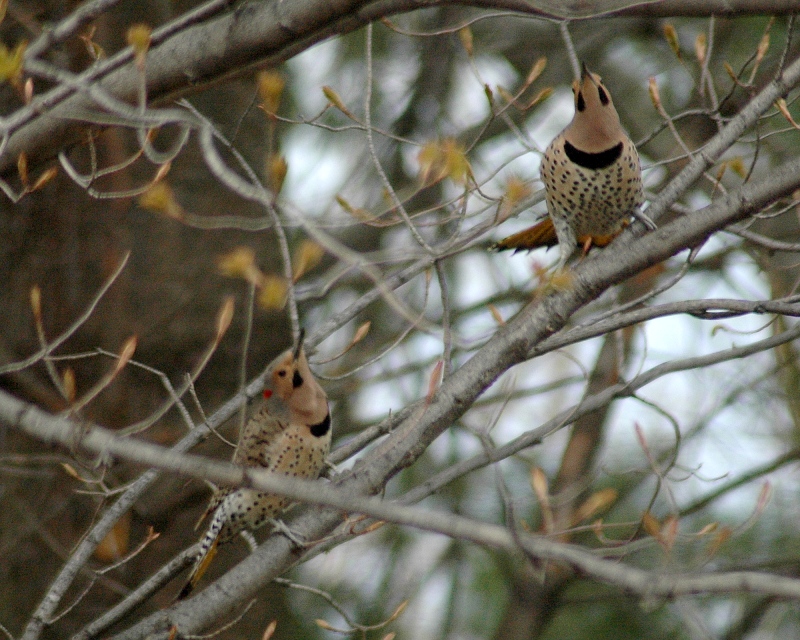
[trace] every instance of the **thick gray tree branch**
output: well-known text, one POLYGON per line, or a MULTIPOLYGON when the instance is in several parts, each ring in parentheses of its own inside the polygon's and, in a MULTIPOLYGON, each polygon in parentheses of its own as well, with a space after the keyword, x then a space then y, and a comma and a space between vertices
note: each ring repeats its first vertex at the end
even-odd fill
POLYGON ((562 330, 539 343, 531 352, 530 358, 617 330, 635 325, 653 319, 679 314, 687 314, 703 319, 716 320, 750 314, 771 314, 795 317, 800 316, 800 304, 780 301, 712 300, 688 300, 641 308, 629 312, 612 315, 608 318, 579 327, 562 330))

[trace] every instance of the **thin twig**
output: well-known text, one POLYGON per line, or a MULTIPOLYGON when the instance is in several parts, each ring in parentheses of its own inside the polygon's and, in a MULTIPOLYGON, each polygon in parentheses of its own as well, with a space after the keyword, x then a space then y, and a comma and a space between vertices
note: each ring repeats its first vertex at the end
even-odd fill
POLYGON ((73 335, 88 319, 94 312, 98 304, 119 276, 126 265, 131 252, 126 252, 116 269, 106 280, 82 314, 61 334, 38 352, 24 360, 0 367, 0 375, 22 370, 34 364, 47 357, 73 335))

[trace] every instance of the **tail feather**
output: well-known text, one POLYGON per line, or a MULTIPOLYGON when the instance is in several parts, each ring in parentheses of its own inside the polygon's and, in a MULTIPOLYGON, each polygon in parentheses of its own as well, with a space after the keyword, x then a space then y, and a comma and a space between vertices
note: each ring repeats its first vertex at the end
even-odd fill
POLYGON ((207 569, 216 554, 219 542, 219 538, 225 519, 224 514, 218 509, 207 530, 201 541, 199 552, 193 568, 188 580, 178 596, 179 601, 189 596, 207 569))
POLYGON ((210 564, 217 552, 218 538, 214 538, 210 546, 206 549, 201 551, 197 559, 194 567, 187 582, 181 591, 178 596, 178 600, 182 600, 190 595, 210 564))
POLYGON ((507 237, 492 245, 490 249, 496 251, 511 250, 513 249, 515 253, 523 250, 530 250, 542 247, 551 247, 556 245, 558 241, 555 228, 549 216, 537 224, 527 229, 507 237))
MULTIPOLYGON (((531 250, 543 247, 549 248, 558 245, 558 240, 555 228, 549 216, 533 226, 507 237, 492 245, 489 250, 500 251, 513 249, 514 253, 525 250, 531 250)), ((629 223, 624 220, 619 231, 603 235, 582 235, 577 238, 577 248, 583 248, 586 252, 591 247, 604 247, 611 243, 629 223)))
MULTIPOLYGON (((213 511, 213 516, 206 532, 201 539, 200 546, 196 560, 188 581, 179 594, 177 599, 182 600, 189 596, 207 569, 216 554, 221 534, 228 519, 228 504, 226 500, 228 496, 216 492, 213 497, 209 507, 197 523, 195 529, 199 526, 206 516, 213 511)), ((226 537, 223 542, 228 539, 230 532, 226 532, 226 537)))

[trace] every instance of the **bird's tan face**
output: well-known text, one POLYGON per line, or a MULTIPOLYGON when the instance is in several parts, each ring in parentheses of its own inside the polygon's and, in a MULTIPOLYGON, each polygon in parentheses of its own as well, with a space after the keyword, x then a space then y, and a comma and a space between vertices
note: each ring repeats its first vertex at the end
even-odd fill
POLYGON ((575 114, 571 123, 564 132, 565 138, 576 148, 589 153, 598 153, 617 145, 623 135, 619 119, 610 94, 603 84, 599 75, 591 73, 584 67, 581 79, 573 83, 575 114))
POLYGON ((296 354, 294 350, 289 350, 277 358, 273 366, 271 377, 271 391, 285 403, 289 410, 291 420, 310 425, 318 424, 326 418, 328 414, 327 396, 314 377, 310 369, 302 347, 296 354))

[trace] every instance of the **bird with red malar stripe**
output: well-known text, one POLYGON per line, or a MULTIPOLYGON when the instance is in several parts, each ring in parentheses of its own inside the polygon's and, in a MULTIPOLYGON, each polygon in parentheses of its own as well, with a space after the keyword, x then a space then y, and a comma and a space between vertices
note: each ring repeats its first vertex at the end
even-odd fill
MULTIPOLYGON (((234 464, 263 469, 286 476, 313 479, 317 478, 325 465, 331 442, 331 421, 327 396, 311 372, 303 347, 302 331, 296 345, 276 358, 270 365, 262 401, 245 424, 233 457, 234 464)), ((274 518, 291 502, 288 498, 249 488, 219 488, 214 492, 207 510, 198 524, 211 514, 211 521, 201 541, 196 561, 188 580, 178 597, 182 599, 190 595, 211 562, 220 543, 225 543, 244 530, 252 531, 267 524, 280 525, 274 518)))

